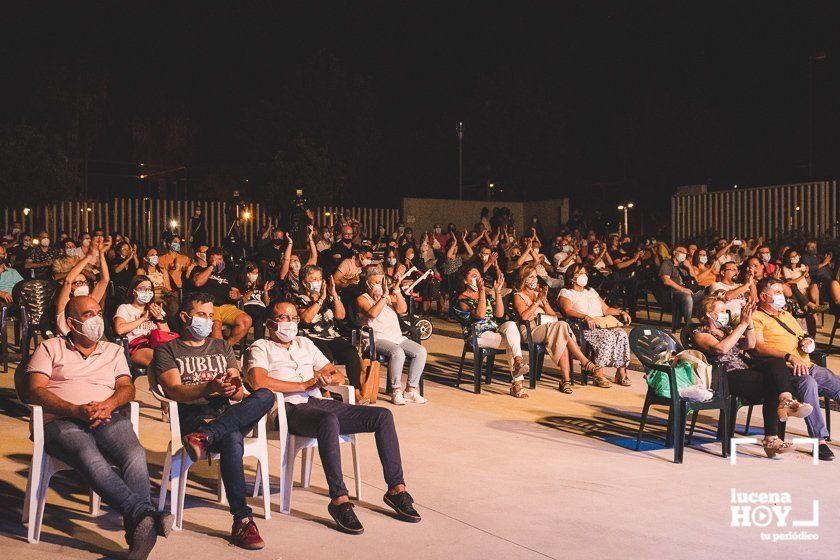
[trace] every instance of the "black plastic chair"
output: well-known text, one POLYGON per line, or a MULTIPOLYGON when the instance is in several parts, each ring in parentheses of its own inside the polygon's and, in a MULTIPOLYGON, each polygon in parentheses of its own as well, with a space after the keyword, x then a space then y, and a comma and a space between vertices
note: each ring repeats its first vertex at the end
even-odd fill
POLYGON ((516 311, 511 295, 506 302, 506 307, 508 314, 520 327, 524 327, 525 333, 525 341, 528 352, 529 362, 529 385, 530 389, 535 389, 537 380, 541 379, 544 365, 545 356, 547 351, 545 343, 535 343, 533 336, 530 321, 523 320, 516 311))
POLYGON ((18 283, 15 287, 16 300, 20 302, 21 322, 21 354, 23 359, 29 356, 30 343, 34 341, 36 348, 40 338, 46 338, 49 331, 54 332, 53 318, 55 314, 50 312, 59 284, 51 280, 32 279, 18 283))
POLYGON ((658 396, 649 386, 645 399, 636 444, 636 451, 639 447, 651 404, 668 406, 668 428, 666 436, 666 447, 674 446, 674 463, 682 463, 684 454, 687 414, 696 410, 719 410, 718 436, 721 440, 723 458, 729 456, 728 417, 728 394, 725 375, 716 370, 713 375, 714 395, 709 401, 695 402, 680 397, 677 388, 675 369, 666 362, 683 348, 670 334, 656 328, 636 326, 629 335, 631 349, 642 364, 646 372, 660 371, 668 375, 670 394, 669 398, 658 396))
MULTIPOLYGON (((0 353, 2 354, 3 370, 4 374, 9 371, 8 367, 10 354, 9 350, 8 327, 9 320, 13 318, 13 312, 16 312, 19 318, 19 311, 11 304, 0 306, 0 353)), ((16 321, 16 331, 20 331, 20 321, 16 321)))
MULTIPOLYGON (((584 333, 587 327, 584 320, 575 318, 565 318, 569 325, 572 332, 576 336, 576 341, 582 352, 590 361, 594 361, 591 357, 595 351, 585 338, 584 333)), ((581 363, 581 384, 585 386, 589 381, 589 373, 584 368, 581 363)), ((573 374, 573 361, 570 356, 570 375, 573 374)))
POLYGON ((467 352, 469 351, 473 353, 473 367, 474 393, 478 395, 481 391, 482 377, 482 365, 486 362, 485 383, 488 385, 492 383, 492 373, 496 355, 505 351, 493 348, 480 348, 478 342, 479 336, 475 329, 475 324, 470 324, 467 338, 465 339, 455 384, 456 389, 460 385, 467 352))

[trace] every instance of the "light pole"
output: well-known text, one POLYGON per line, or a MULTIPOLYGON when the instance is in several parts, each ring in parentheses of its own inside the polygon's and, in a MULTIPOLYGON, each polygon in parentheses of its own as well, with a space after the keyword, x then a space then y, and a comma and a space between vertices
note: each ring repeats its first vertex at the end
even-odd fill
POLYGON ((463 144, 464 126, 463 122, 459 121, 456 125, 456 132, 458 137, 459 153, 459 200, 463 200, 463 144))
POLYGON ((809 128, 808 151, 808 177, 811 181, 814 177, 814 169, 813 152, 814 142, 813 138, 814 134, 814 62, 819 61, 826 60, 826 54, 821 51, 817 51, 809 56, 809 128))
POLYGON ((628 202, 618 205, 617 209, 620 211, 623 211, 624 223, 624 230, 623 235, 629 235, 628 222, 628 210, 634 207, 634 202, 628 202))

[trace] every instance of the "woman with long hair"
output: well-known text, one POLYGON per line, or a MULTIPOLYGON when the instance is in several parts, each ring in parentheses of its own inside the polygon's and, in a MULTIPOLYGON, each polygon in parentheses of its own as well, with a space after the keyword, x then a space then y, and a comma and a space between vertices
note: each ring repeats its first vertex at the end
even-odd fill
POLYGON ((154 330, 169 331, 162 306, 154 301, 154 291, 152 282, 147 276, 137 275, 130 280, 125 302, 117 308, 114 318, 114 331, 119 336, 125 336, 129 343, 129 353, 132 364, 141 367, 148 367, 153 357, 154 350, 149 346, 148 341, 149 334, 154 330))

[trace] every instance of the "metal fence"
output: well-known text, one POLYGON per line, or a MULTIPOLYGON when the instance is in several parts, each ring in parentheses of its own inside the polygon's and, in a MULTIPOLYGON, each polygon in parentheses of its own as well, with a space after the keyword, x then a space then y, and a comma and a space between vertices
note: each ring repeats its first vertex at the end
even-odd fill
MULTIPOLYGON (((191 216, 195 207, 201 207, 210 244, 219 245, 230 229, 235 211, 232 204, 228 202, 117 198, 106 202, 61 201, 25 209, 4 209, 2 215, 3 231, 8 231, 14 222, 20 222, 23 230, 35 234, 45 230, 55 240, 58 232, 66 231, 75 237, 81 232, 99 227, 108 232, 119 232, 145 244, 157 244, 162 233, 173 221, 177 224, 174 231, 183 234, 188 234, 191 216)), ((351 216, 360 221, 368 232, 375 232, 378 226, 383 223, 390 232, 399 220, 399 211, 395 209, 325 207, 313 209, 316 225, 338 224, 344 210, 350 210, 351 216)), ((247 243, 252 244, 264 226, 268 223, 269 216, 261 203, 239 203, 241 231, 247 243)))
POLYGON ((762 236, 766 239, 771 239, 786 231, 801 229, 815 236, 831 235, 836 238, 840 224, 840 197, 838 193, 838 181, 817 182, 739 189, 698 194, 677 194, 672 197, 672 242, 688 240, 713 229, 725 238, 762 236))

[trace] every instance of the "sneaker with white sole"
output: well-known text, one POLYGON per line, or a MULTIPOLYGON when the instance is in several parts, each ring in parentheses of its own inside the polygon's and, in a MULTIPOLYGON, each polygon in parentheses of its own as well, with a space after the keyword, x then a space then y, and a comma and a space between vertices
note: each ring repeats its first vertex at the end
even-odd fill
POLYGON ((419 391, 413 389, 405 391, 404 396, 405 401, 409 403, 423 404, 427 402, 427 399, 420 395, 419 391))
POLYGON ((393 389, 392 396, 392 403, 396 405, 406 405, 406 400, 403 393, 402 389, 393 389))

